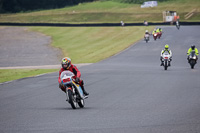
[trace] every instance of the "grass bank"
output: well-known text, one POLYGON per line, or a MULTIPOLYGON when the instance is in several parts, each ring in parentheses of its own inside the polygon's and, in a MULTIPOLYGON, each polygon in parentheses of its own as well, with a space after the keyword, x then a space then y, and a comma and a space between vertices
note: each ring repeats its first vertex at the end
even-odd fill
POLYGON ((0 22, 12 22, 35 23, 118 23, 122 20, 128 23, 138 22, 142 22, 146 20, 150 22, 163 22, 162 12, 166 10, 176 11, 179 13, 181 21, 200 21, 200 0, 170 0, 166 2, 159 2, 158 7, 148 8, 140 8, 140 4, 134 4, 120 3, 114 0, 112 1, 97 1, 89 3, 85 3, 70 7, 63 8, 59 9, 49 10, 37 11, 25 13, 9 14, 0 14, 0 22), (185 20, 184 16, 193 9, 197 9, 193 16, 187 20, 185 20))
POLYGON ((151 30, 155 27, 147 27, 141 26, 139 27, 80 27, 39 27, 31 28, 31 30, 37 31, 52 37, 53 43, 52 41, 52 46, 55 47, 62 49, 64 56, 68 56, 72 59, 73 63, 93 63, 109 57, 125 49, 134 43, 142 38, 146 29, 151 30))
MULTIPOLYGON (((154 27, 148 26, 150 27, 139 26, 141 27, 80 27, 34 27, 30 28, 30 30, 38 32, 51 36, 52 40, 52 46, 55 47, 60 48, 63 52, 65 56, 69 56, 71 58, 73 63, 94 63, 111 56, 125 49, 134 43, 142 38, 146 29, 153 30, 154 27)), ((0 70, 0 83, 4 82, 37 75, 39 74, 58 71, 58 70, 54 69, 50 70, 48 69, 24 69, 26 70, 17 69, 13 70, 9 69, 0 70), (13 74, 17 76, 12 77, 13 74)))
POLYGON ((13 80, 20 79, 22 78, 35 76, 41 74, 52 72, 59 71, 56 69, 12 69, 14 70, 10 69, 4 69, 0 70, 0 83, 13 80))

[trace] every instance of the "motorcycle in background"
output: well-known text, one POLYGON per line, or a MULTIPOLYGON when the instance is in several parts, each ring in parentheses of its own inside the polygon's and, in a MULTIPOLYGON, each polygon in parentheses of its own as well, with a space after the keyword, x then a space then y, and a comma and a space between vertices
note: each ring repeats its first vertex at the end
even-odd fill
POLYGON ((164 70, 168 70, 167 69, 169 65, 170 60, 170 56, 168 52, 164 52, 162 56, 162 60, 164 64, 163 67, 164 65, 164 70))
POLYGON ((75 80, 71 77, 75 76, 71 71, 67 71, 67 70, 62 72, 60 77, 61 79, 62 84, 66 87, 66 94, 67 98, 66 102, 67 101, 72 105, 70 106, 74 109, 78 108, 78 104, 80 108, 83 108, 85 104, 84 99, 85 99, 82 89, 79 84, 75 83, 75 80))
POLYGON ((179 21, 176 21, 176 27, 179 31, 180 27, 179 21))
POLYGON ((158 32, 157 35, 158 33, 158 38, 160 39, 162 35, 162 32, 158 32))
POLYGON ((146 42, 147 44, 149 40, 149 34, 145 34, 144 39, 146 42))
POLYGON ((194 67, 197 62, 197 54, 196 56, 194 49, 190 54, 188 58, 189 61, 188 61, 191 67, 191 69, 194 69, 194 67))
POLYGON ((153 36, 154 40, 156 40, 157 39, 158 33, 154 33, 153 36))

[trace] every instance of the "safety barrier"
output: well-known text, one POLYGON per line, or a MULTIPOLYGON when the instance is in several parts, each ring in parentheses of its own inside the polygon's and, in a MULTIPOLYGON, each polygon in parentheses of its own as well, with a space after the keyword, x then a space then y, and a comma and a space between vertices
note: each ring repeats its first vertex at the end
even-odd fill
MULTIPOLYGON (((60 27, 108 27, 117 26, 121 26, 121 23, 100 23, 80 24, 76 24, 60 23, 0 23, 0 26, 43 26, 60 27)), ((180 22, 180 25, 200 25, 200 22, 180 22)), ((144 24, 142 23, 125 23, 124 27, 125 26, 144 26, 144 24)), ((170 22, 154 23, 149 22, 148 24, 149 26, 154 25, 170 25, 170 22)))

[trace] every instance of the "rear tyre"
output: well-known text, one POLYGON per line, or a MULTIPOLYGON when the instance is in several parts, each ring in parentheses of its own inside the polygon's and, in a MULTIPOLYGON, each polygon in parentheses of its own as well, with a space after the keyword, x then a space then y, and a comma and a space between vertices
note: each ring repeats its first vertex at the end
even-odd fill
POLYGON ((84 104, 84 99, 81 99, 79 103, 78 101, 78 104, 80 108, 84 108, 85 102, 84 104))
POLYGON ((69 103, 70 103, 72 108, 75 109, 77 108, 77 104, 75 94, 74 96, 72 90, 69 89, 68 92, 69 99, 69 103))

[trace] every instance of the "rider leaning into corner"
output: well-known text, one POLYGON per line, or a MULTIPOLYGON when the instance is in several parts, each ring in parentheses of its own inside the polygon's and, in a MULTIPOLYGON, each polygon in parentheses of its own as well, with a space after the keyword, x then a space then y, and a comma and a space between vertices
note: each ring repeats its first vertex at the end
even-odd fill
MULTIPOLYGON (((198 56, 198 53, 199 55, 198 50, 199 49, 195 48, 195 45, 192 45, 190 49, 189 47, 187 54, 188 56, 187 59, 189 64, 189 56, 194 49, 196 55, 198 56)), ((197 61, 198 59, 198 58, 197 56, 197 61)))
POLYGON ((79 84, 81 87, 85 96, 87 96, 90 94, 88 93, 87 93, 84 87, 84 83, 83 80, 80 79, 81 75, 81 74, 77 67, 71 63, 71 59, 67 57, 66 57, 62 59, 61 65, 62 67, 59 72, 58 83, 59 81, 59 87, 62 91, 66 92, 66 88, 62 83, 60 77, 61 73, 66 70, 71 71, 73 73, 74 73, 75 76, 72 78, 74 78, 76 83, 80 83, 79 84))
POLYGON ((165 51, 166 53, 166 50, 169 54, 170 55, 169 66, 171 66, 170 62, 172 61, 172 53, 170 49, 169 51, 169 45, 167 43, 165 46, 165 49, 161 51, 161 57, 160 58, 161 62, 161 66, 163 66, 164 65, 163 56, 162 56, 165 51))

